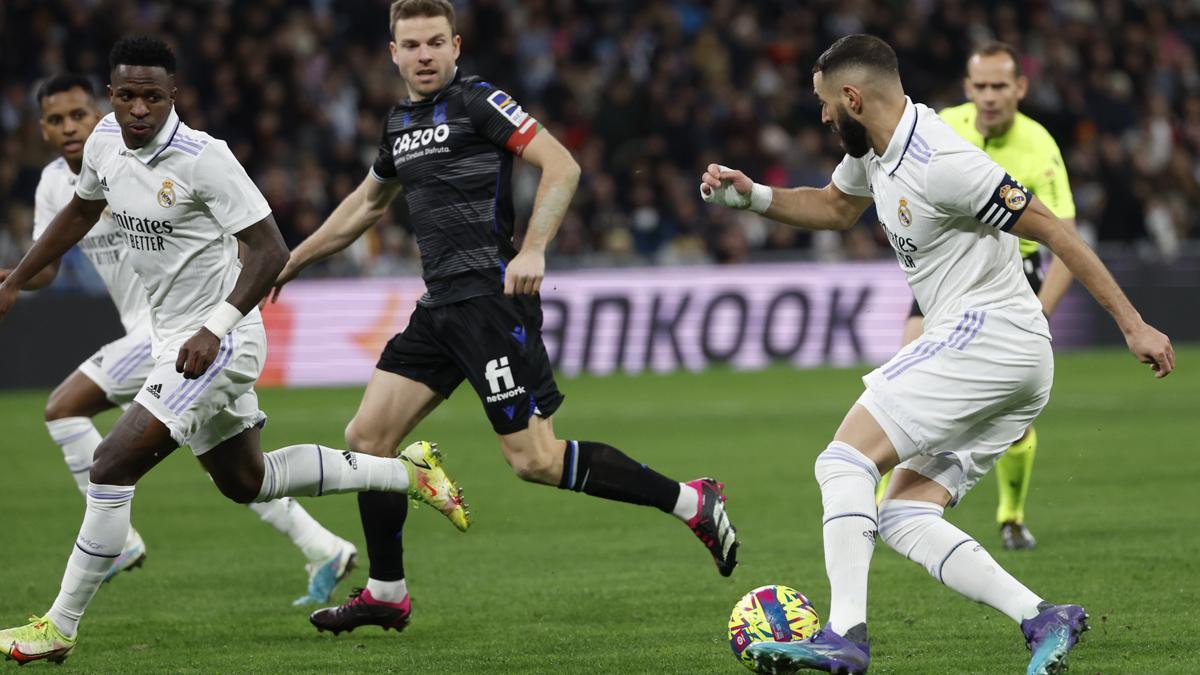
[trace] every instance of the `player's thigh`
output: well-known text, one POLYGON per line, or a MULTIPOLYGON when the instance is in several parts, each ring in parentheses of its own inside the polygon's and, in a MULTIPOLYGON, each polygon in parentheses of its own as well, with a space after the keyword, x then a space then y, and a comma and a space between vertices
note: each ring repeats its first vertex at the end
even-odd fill
POLYGON ((538 296, 492 296, 477 297, 448 307, 438 316, 438 329, 450 355, 475 391, 495 432, 502 438, 526 430, 533 418, 547 419, 557 411, 565 398, 557 387, 549 357, 541 337, 542 315, 538 296))
POLYGON ((121 416, 96 449, 89 479, 95 484, 132 485, 178 447, 169 429, 149 411, 135 402, 121 416))
POLYGON ((845 416, 834 436, 834 441, 848 444, 873 461, 882 475, 891 469, 899 462, 897 444, 888 433, 894 425, 864 404, 861 397, 845 416))
POLYGON ((1007 409, 975 425, 959 437, 943 444, 936 453, 918 455, 901 463, 897 468, 913 480, 889 488, 887 498, 933 500, 907 494, 928 494, 938 492, 930 483, 942 487, 947 497, 945 504, 955 505, 992 469, 1014 442, 1022 437, 1045 404, 1047 395, 1036 395, 1027 401, 1012 405, 1007 409))
POLYGON ((896 499, 927 502, 936 504, 943 507, 950 503, 952 496, 947 488, 934 480, 914 471, 898 467, 894 471, 883 500, 896 499))
POLYGON ((397 373, 376 369, 371 376, 358 409, 346 430, 346 438, 351 450, 379 456, 391 456, 402 441, 416 426, 425 417, 444 400, 443 396, 424 383, 397 373))
POLYGON ((902 462, 918 454, 932 454, 940 451, 973 428, 1025 402, 1048 394, 1053 371, 1053 356, 1046 336, 1031 332, 1002 310, 993 312, 971 310, 928 327, 921 338, 863 378, 868 390, 861 402, 899 426, 912 441, 912 448, 896 445, 902 462))
POLYGON ((196 456, 201 456, 224 441, 265 422, 267 416, 259 409, 257 395, 253 388, 265 362, 266 352, 266 338, 262 323, 240 325, 221 339, 216 357, 207 370, 195 379, 186 379, 176 369, 177 345, 164 349, 135 399, 169 429, 178 445, 188 445, 196 456))
POLYGON ((46 422, 70 417, 93 417, 114 406, 99 385, 81 371, 76 370, 54 389, 48 398, 45 410, 46 422))

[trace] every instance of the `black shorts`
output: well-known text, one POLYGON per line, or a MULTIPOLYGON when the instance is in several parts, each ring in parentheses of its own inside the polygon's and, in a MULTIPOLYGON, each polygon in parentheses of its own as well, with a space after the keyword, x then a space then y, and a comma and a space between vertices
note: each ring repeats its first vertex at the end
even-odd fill
MULTIPOLYGON (((1035 295, 1039 293, 1044 279, 1044 273, 1042 269, 1040 251, 1035 251, 1022 259, 1023 269, 1027 280, 1035 295)), ((909 318, 925 316, 914 297, 910 310, 909 318)))
POLYGON ((463 379, 468 379, 480 398, 486 413, 496 433, 503 435, 525 430, 533 414, 547 419, 559 408, 564 397, 557 389, 548 355, 541 338, 542 314, 539 296, 520 296, 488 295, 434 307, 417 306, 404 331, 391 339, 384 348, 376 368, 421 382, 447 399, 463 379))

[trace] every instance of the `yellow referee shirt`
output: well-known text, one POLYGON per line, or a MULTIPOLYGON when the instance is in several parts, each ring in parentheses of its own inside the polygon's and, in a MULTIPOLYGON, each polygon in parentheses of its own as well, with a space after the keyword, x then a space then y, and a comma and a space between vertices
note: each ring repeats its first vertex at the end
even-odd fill
MULTIPOLYGON (((1053 138, 1042 125, 1018 111, 1012 126, 1002 136, 985 139, 975 126, 976 108, 972 101, 940 111, 939 116, 963 138, 983 150, 998 164, 1046 205, 1052 213, 1063 219, 1073 219, 1076 213, 1066 169, 1058 146, 1053 138)), ((1023 258, 1038 250, 1039 243, 1022 239, 1020 243, 1020 251, 1023 258)))

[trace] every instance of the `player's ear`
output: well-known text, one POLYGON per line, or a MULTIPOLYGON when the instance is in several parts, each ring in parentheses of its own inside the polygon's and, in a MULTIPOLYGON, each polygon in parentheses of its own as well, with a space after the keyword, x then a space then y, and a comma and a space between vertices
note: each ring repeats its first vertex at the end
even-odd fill
POLYGON ((395 41, 389 41, 389 51, 393 64, 399 67, 398 58, 398 47, 395 41))
POLYGON ((1016 97, 1018 101, 1023 100, 1027 93, 1029 81, 1026 76, 1022 75, 1017 78, 1016 83, 1016 97))
POLYGON ((454 55, 455 61, 459 56, 461 51, 462 39, 461 34, 455 34, 452 38, 452 42, 454 50, 454 55))
POLYGON ((964 77, 962 81, 964 96, 968 101, 973 101, 973 92, 971 80, 969 77, 964 77))
POLYGON ((842 86, 842 95, 847 109, 856 114, 861 114, 863 109, 861 91, 856 87, 848 84, 842 86))

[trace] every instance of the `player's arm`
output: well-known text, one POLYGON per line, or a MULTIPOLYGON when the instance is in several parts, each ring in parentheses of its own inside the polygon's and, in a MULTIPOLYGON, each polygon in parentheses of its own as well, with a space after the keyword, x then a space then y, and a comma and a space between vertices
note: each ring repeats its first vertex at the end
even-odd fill
POLYGON ((4 316, 13 304, 19 291, 37 277, 48 265, 55 263, 95 225, 106 205, 105 200, 86 200, 75 194, 67 205, 56 215, 47 228, 17 265, 0 284, 0 319, 4 316))
MULTIPOLYGON (((1048 317, 1053 313, 1067 292, 1073 280, 1071 272, 1058 256, 1052 254, 1050 264, 1048 268, 1039 293, 1039 299, 1042 304, 1044 314, 1048 317)), ((1074 217, 1069 219, 1062 219, 1063 223, 1072 230, 1076 229, 1074 217)))
POLYGON ((795 227, 812 230, 843 230, 851 228, 873 201, 871 197, 853 195, 842 191, 832 182, 823 188, 802 187, 790 188, 770 187, 755 183, 741 172, 711 163, 701 178, 700 192, 704 201, 741 209, 750 209, 779 222, 795 227))
POLYGON ((1175 367, 1175 357, 1169 338, 1144 322, 1105 266, 1081 238, 1076 230, 1052 214, 1048 208, 1038 200, 1033 199, 1010 231, 1015 235, 1036 241, 1048 247, 1062 262, 1071 274, 1081 282, 1104 309, 1110 313, 1124 335, 1130 350, 1140 361, 1150 364, 1157 377, 1166 377, 1175 367))
POLYGON ((288 258, 285 266, 274 283, 273 301, 277 299, 282 286, 293 279, 304 269, 313 263, 344 249, 380 220, 402 188, 398 182, 383 182, 369 174, 357 188, 340 203, 319 228, 294 249, 288 258))
POLYGON ((242 268, 229 295, 198 331, 181 346, 177 356, 176 369, 187 379, 199 378, 206 371, 215 359, 220 347, 220 340, 269 293, 272 285, 288 259, 288 251, 273 217, 269 215, 235 232, 233 236, 239 241, 239 256, 242 262, 242 268))
MULTIPOLYGON (((55 279, 59 269, 60 261, 56 260, 46 266, 21 286, 21 290, 29 291, 38 290, 47 286, 55 279)), ((3 282, 11 274, 13 270, 0 268, 0 282, 3 282)))
POLYGON ((541 129, 523 149, 522 158, 542 171, 532 212, 520 252, 510 262, 505 271, 505 295, 539 293, 545 270, 545 249, 555 235, 575 193, 579 181, 581 169, 568 150, 547 131, 541 129))

